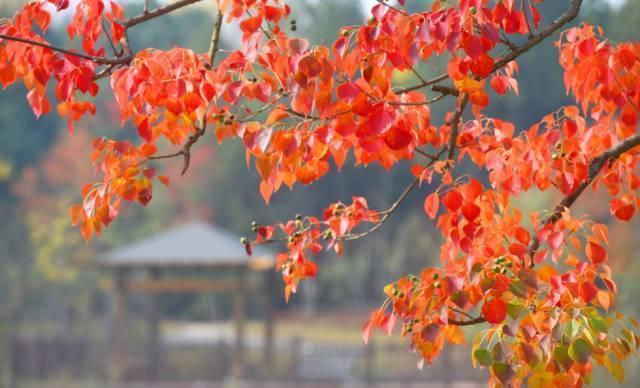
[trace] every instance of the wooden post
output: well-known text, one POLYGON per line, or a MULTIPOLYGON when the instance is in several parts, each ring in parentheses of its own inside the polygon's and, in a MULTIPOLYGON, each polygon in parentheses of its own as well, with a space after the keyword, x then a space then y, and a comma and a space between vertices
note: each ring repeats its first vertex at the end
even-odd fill
POLYGON ((241 378, 244 374, 244 349, 245 321, 245 299, 246 277, 246 267, 241 267, 237 269, 237 286, 233 294, 233 317, 235 324, 235 341, 233 363, 233 373, 234 377, 241 378))
POLYGON ((123 379, 126 368, 126 340, 127 324, 127 289, 126 278, 127 274, 125 269, 117 268, 114 273, 114 307, 115 339, 111 358, 110 373, 110 379, 114 382, 118 382, 123 379))
POLYGON ((376 369, 375 365, 376 357, 376 345, 374 341, 370 341, 365 347, 364 351, 365 361, 365 374, 364 379, 368 386, 372 386, 375 381, 375 373, 376 369))
POLYGON ((273 353, 274 331, 274 316, 272 300, 276 288, 275 283, 276 279, 273 271, 270 269, 265 272, 264 281, 265 285, 263 290, 264 294, 264 300, 265 306, 264 313, 265 315, 264 320, 264 365, 269 372, 273 363, 273 353))
MULTIPOLYGON (((158 302, 158 293, 151 293, 148 295, 147 318, 147 335, 146 358, 146 377, 148 381, 155 381, 159 378, 158 374, 161 360, 160 335, 160 320, 158 302)), ((149 270, 149 277, 151 281, 155 281, 159 279, 160 275, 158 268, 153 268, 149 270)))

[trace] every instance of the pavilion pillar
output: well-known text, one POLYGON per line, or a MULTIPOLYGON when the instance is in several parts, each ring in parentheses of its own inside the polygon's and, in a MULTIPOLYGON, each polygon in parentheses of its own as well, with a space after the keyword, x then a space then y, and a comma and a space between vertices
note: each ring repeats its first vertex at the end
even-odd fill
POLYGON ((126 357, 127 313, 127 269, 117 268, 114 273, 114 310, 115 336, 110 363, 110 379, 114 382, 119 382, 124 378, 124 374, 126 370, 126 357))
POLYGON ((243 266, 237 269, 237 273, 236 286, 233 293, 233 317, 235 325, 235 340, 233 356, 233 376, 239 378, 244 376, 244 353, 245 331, 245 310, 246 288, 246 267, 243 266))
POLYGON ((269 269, 265 271, 264 282, 264 314, 265 312, 264 321, 264 364, 269 371, 273 360, 274 327, 274 316, 272 299, 276 288, 276 278, 273 270, 269 269))
MULTIPOLYGON (((161 360, 160 331, 159 297, 158 293, 153 292, 148 294, 148 303, 146 315, 147 325, 146 363, 146 377, 148 381, 157 381, 161 360)), ((152 282, 157 281, 160 276, 159 270, 156 268, 151 268, 149 271, 149 277, 152 282)))

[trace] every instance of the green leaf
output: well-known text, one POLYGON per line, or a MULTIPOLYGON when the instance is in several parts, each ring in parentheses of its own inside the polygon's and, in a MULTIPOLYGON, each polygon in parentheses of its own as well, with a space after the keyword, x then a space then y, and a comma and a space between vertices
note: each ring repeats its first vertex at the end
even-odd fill
POLYGON ((492 355, 488 350, 484 349, 478 349, 473 352, 473 357, 479 365, 484 366, 488 366, 492 364, 493 364, 493 357, 492 355))
POLYGON ((505 385, 508 385, 515 373, 514 372, 510 365, 502 363, 494 363, 491 368, 492 373, 505 385))
POLYGON ((528 286, 523 283, 522 281, 518 280, 514 280, 509 286, 509 290, 515 295, 522 298, 527 298, 528 294, 528 286))
POLYGON ((544 388, 553 385, 553 376, 550 372, 542 371, 537 371, 531 375, 531 376, 528 380, 528 388, 544 388))
POLYGON ((520 315, 524 309, 524 305, 517 303, 508 303, 506 307, 507 314, 513 319, 517 319, 520 315))
POLYGON ((556 362, 562 366, 565 370, 569 370, 573 364, 573 362, 568 353, 569 347, 562 345, 560 346, 556 346, 554 350, 554 358, 556 362))
POLYGON ((608 332, 609 327, 606 321, 603 317, 599 316, 594 316, 596 317, 590 317, 588 321, 589 322, 589 326, 595 331, 604 333, 608 332))
POLYGON ((591 357, 592 351, 590 344, 583 338, 577 338, 570 346, 568 350, 568 354, 570 358, 576 362, 584 364, 588 362, 589 358, 591 357))
POLYGON ((575 320, 571 320, 566 323, 564 327, 565 331, 565 335, 569 338, 573 338, 577 336, 578 333, 580 328, 580 324, 576 321, 575 320))
POLYGON ((495 283, 495 279, 489 278, 485 278, 481 280, 480 285, 481 288, 483 292, 486 292, 493 287, 495 283))

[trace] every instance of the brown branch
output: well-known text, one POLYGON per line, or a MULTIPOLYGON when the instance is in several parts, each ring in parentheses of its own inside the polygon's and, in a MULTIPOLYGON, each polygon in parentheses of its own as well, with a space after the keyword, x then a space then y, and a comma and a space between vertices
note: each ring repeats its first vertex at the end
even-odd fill
MULTIPOLYGON (((589 162, 587 178, 570 194, 563 198, 561 202, 555 206, 553 211, 542 223, 543 226, 553 224, 560 220, 565 209, 569 209, 586 189, 596 178, 607 163, 618 159, 623 154, 629 151, 640 144, 640 133, 626 139, 594 158, 589 162)), ((531 267, 535 266, 534 256, 541 244, 537 236, 536 234, 529 245, 528 254, 531 259, 531 267)))
POLYGON ((454 157, 456 149, 456 144, 458 136, 461 118, 467 105, 469 101, 469 95, 466 93, 461 96, 460 101, 457 109, 452 119, 451 124, 451 132, 449 137, 448 152, 447 159, 450 160, 454 157))
POLYGON ((512 50, 495 62, 492 73, 503 67, 531 49, 556 32, 565 25, 571 22, 578 16, 583 0, 572 0, 570 7, 567 11, 537 34, 533 36, 515 50, 512 50))
POLYGON ((131 57, 127 56, 119 58, 110 58, 94 56, 69 50, 38 41, 35 41, 19 37, 2 34, 0 34, 0 39, 18 42, 43 48, 84 59, 100 64, 107 65, 112 65, 125 64, 131 62, 131 57))
POLYGON ((456 88, 442 85, 433 85, 430 89, 435 92, 441 93, 443 95, 452 95, 457 97, 459 95, 459 91, 456 88))
POLYGON ((398 94, 403 94, 420 89, 427 86, 433 85, 442 81, 450 77, 445 73, 425 81, 417 85, 411 87, 400 89, 394 93, 398 94))
POLYGON ((470 320, 465 321, 452 319, 448 319, 448 323, 449 325, 460 326, 469 326, 478 324, 486 322, 486 319, 482 317, 478 317, 470 320))
POLYGON ((128 19, 124 21, 122 25, 127 29, 137 25, 144 22, 151 20, 189 5, 202 1, 203 0, 181 0, 173 3, 158 7, 150 11, 144 12, 137 16, 128 19))
POLYGON ((203 120, 202 127, 196 128, 196 132, 191 135, 180 151, 171 154, 152 156, 146 159, 140 163, 145 163, 152 160, 159 160, 172 158, 180 156, 184 157, 183 158, 183 167, 180 175, 184 175, 188 169, 190 162, 191 154, 190 154, 192 146, 205 134, 206 127, 207 125, 206 120, 203 120))
POLYGON ((220 33, 223 20, 223 15, 220 9, 218 11, 211 39, 209 50, 210 58, 209 68, 213 68, 217 51, 218 51, 219 42, 220 38, 220 33))

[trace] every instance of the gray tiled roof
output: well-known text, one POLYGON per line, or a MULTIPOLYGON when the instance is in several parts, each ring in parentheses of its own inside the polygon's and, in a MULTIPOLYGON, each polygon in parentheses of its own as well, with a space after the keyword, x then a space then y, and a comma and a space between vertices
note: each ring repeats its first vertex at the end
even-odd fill
POLYGON ((248 256, 243 245, 240 241, 240 237, 203 222, 190 222, 164 232, 151 236, 105 254, 97 258, 99 265, 115 267, 120 266, 228 266, 249 265, 253 262, 266 259, 274 264, 274 254, 263 247, 254 247, 252 256, 248 256))

